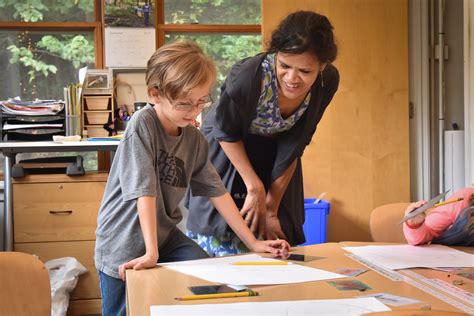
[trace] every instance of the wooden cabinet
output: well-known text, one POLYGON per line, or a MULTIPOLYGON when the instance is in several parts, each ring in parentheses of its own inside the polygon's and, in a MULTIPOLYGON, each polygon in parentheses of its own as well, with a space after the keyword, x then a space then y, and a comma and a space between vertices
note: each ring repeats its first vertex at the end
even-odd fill
POLYGON ((37 255, 44 262, 51 259, 69 256, 74 257, 89 270, 80 276, 75 289, 71 294, 68 314, 100 314, 100 293, 98 279, 94 264, 94 245, 97 216, 105 186, 107 178, 107 173, 97 173, 74 177, 63 175, 30 175, 20 179, 15 179, 13 185, 14 195, 14 250, 37 255))

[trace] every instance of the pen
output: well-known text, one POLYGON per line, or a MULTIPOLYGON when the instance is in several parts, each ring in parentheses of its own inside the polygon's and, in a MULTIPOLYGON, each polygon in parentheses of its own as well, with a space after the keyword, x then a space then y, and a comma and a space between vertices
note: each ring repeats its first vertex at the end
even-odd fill
POLYGON ((174 299, 182 301, 189 300, 212 299, 217 298, 227 298, 238 297, 259 296, 258 292, 254 291, 246 291, 242 292, 234 292, 226 293, 206 294, 192 295, 177 297, 174 299))
POLYGON ((434 208, 444 205, 457 202, 462 200, 465 198, 461 197, 456 199, 455 199, 442 202, 436 204, 432 207, 434 208))
POLYGON ((286 265, 291 264, 290 262, 278 261, 258 261, 256 262, 233 262, 232 265, 286 265))

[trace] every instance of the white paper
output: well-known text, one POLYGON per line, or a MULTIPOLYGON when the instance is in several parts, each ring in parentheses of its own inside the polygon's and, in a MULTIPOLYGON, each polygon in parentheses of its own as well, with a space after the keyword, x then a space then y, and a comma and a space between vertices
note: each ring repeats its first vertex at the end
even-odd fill
POLYGON ((393 245, 389 246, 374 246, 352 247, 344 247, 342 248, 373 263, 393 270, 418 267, 434 268, 432 267, 470 267, 474 266, 474 255, 469 254, 443 245, 426 245, 422 246, 400 245, 393 245))
POLYGON ((84 67, 80 69, 79 68, 78 77, 79 81, 81 88, 83 84, 86 76, 87 71, 87 67, 88 66, 84 67))
POLYGON ((377 299, 381 302, 388 305, 395 306, 401 306, 415 304, 416 304, 421 302, 418 300, 406 297, 400 296, 395 295, 387 293, 374 293, 376 294, 371 294, 360 296, 358 297, 373 297, 377 299))
POLYGON ((147 62, 156 49, 155 44, 155 28, 105 27, 105 48, 106 66, 110 68, 146 68, 147 62))
POLYGON ((341 315, 347 316, 352 315, 361 315, 366 313, 388 311, 392 310, 373 297, 369 298, 338 299, 326 300, 279 301, 270 302, 266 302, 215 304, 175 305, 150 306, 150 310, 151 316, 175 316, 182 315, 205 316, 220 315, 231 316, 260 316, 264 315, 277 316, 299 316, 326 315, 328 316, 341 315))
POLYGON ((178 272, 197 277, 211 282, 236 285, 253 285, 276 284, 287 284, 341 278, 347 277, 340 274, 303 266, 298 264, 280 265, 259 265, 252 266, 246 265, 240 266, 232 265, 233 262, 258 262, 279 261, 274 259, 260 257, 254 253, 249 255, 221 257, 220 258, 206 259, 160 264, 178 272))
POLYGON ((54 128, 52 127, 59 128, 60 128, 64 125, 62 124, 50 124, 46 123, 28 124, 15 124, 5 123, 3 127, 4 130, 24 129, 46 128, 54 128))

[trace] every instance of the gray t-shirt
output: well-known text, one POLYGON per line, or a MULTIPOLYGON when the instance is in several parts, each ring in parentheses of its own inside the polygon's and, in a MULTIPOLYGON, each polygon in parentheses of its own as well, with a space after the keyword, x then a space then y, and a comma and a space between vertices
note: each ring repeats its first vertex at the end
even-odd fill
POLYGON ((220 178, 208 158, 208 143, 195 127, 189 126, 182 128, 180 136, 169 136, 164 130, 153 107, 148 105, 133 116, 115 154, 98 217, 98 224, 96 232, 95 264, 97 269, 110 276, 119 278, 118 269, 119 265, 145 254, 145 245, 139 222, 137 207, 137 198, 145 196, 156 196, 157 227, 159 248, 163 246, 182 218, 182 214, 179 205, 189 185, 193 195, 213 197, 222 196, 226 191, 220 178))

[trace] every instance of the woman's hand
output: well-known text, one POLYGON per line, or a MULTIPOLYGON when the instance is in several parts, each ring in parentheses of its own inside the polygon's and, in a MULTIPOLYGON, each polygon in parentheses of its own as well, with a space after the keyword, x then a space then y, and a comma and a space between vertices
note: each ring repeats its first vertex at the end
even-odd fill
POLYGON ((287 239, 287 237, 283 231, 278 216, 277 218, 276 212, 271 212, 267 210, 266 217, 266 239, 287 239))
MULTIPOLYGON (((416 228, 420 226, 425 220, 426 215, 425 212, 423 212, 410 219, 406 222, 409 227, 412 228, 416 228)), ((415 202, 411 204, 407 207, 405 211, 405 215, 407 215, 413 211, 414 210, 426 204, 426 200, 420 200, 422 201, 415 202)))
POLYGON ((126 275, 125 270, 128 269, 140 270, 143 269, 152 268, 156 266, 158 259, 158 255, 155 256, 150 254, 145 254, 144 256, 137 258, 134 259, 119 266, 119 274, 122 280, 125 281, 126 275))
POLYGON ((265 231, 266 225, 265 221, 266 217, 266 206, 265 201, 266 197, 265 192, 263 185, 261 185, 261 188, 255 189, 248 189, 247 195, 243 206, 240 211, 241 214, 253 234, 258 234, 259 238, 265 236, 265 231))
POLYGON ((250 245, 249 249, 253 252, 261 252, 259 253, 266 252, 271 253, 276 256, 286 256, 290 250, 290 246, 286 240, 256 240, 255 242, 250 245))

